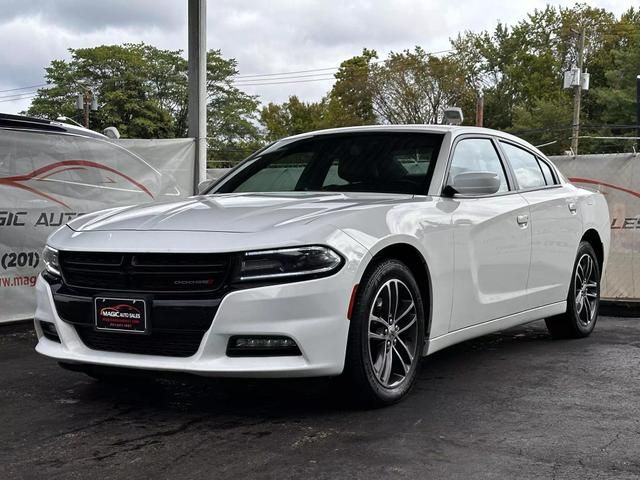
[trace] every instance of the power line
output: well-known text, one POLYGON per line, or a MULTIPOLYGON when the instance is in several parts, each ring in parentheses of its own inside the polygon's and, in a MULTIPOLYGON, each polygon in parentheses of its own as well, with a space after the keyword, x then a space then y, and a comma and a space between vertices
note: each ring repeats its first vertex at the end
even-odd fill
POLYGON ((340 67, 326 67, 328 68, 312 69, 295 71, 275 73, 256 74, 236 75, 235 78, 261 77, 281 76, 293 74, 297 74, 314 72, 318 72, 330 70, 336 70, 340 67))
MULTIPOLYGON (((266 77, 279 76, 292 75, 304 73, 319 72, 337 70, 341 67, 337 66, 335 67, 331 67, 312 69, 285 72, 273 73, 251 74, 243 74, 234 76, 234 78, 238 78, 261 77, 266 77)), ((455 51, 455 49, 448 49, 444 50, 430 52, 426 52, 426 55, 436 55, 445 53, 449 53, 455 51)), ((388 59, 384 60, 379 60, 370 62, 374 64, 382 63, 388 60, 388 59)))
POLYGON ((24 95, 37 94, 37 92, 35 91, 24 91, 26 92, 22 92, 8 95, 4 95, 0 96, 0 99, 9 99, 13 97, 18 97, 24 95))
MULTIPOLYGON (((310 81, 324 81, 334 79, 332 72, 339 70, 340 66, 292 71, 254 74, 243 74, 234 76, 234 84, 245 86, 256 85, 254 86, 269 85, 291 83, 304 83, 310 81), (331 75, 331 77, 319 78, 309 78, 310 77, 323 77, 326 75, 331 75), (302 78, 308 78, 308 80, 297 80, 302 78), (300 74, 310 74, 308 75, 298 75, 300 74), (285 81, 287 80, 296 80, 294 81, 285 81)), ((3 90, 0 90, 0 93, 41 88, 47 86, 56 86, 48 83, 34 85, 3 90)), ((447 49, 438 51, 426 52, 426 55, 435 55, 453 52, 456 49, 447 49)), ((373 64, 385 63, 389 59, 370 62, 373 64)), ((8 98, 9 96, 1 97, 0 98, 8 98)), ((14 95, 23 95, 21 93, 14 95)))
POLYGON ((38 88, 49 85, 50 84, 45 83, 44 84, 40 84, 23 87, 21 87, 10 89, 0 90, 0 93, 15 91, 32 89, 37 88, 38 88))
POLYGON ((239 86, 253 86, 274 85, 283 84, 302 83, 306 83, 320 81, 336 81, 335 77, 331 76, 331 77, 313 79, 301 80, 294 80, 275 82, 253 83, 234 83, 234 85, 239 86))
POLYGON ((28 94, 28 95, 21 97, 8 99, 4 99, 0 100, 0 102, 11 102, 29 99, 33 98, 37 96, 37 94, 28 94))
POLYGON ((234 82, 241 83, 259 81, 270 81, 283 80, 303 78, 313 77, 317 77, 329 75, 333 75, 330 71, 325 73, 321 73, 298 75, 286 76, 275 78, 261 78, 249 79, 231 80, 234 82))

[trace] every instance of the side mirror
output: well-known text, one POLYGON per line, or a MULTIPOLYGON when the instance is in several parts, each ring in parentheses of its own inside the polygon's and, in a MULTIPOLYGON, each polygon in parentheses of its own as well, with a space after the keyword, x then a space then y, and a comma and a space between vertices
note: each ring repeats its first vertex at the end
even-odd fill
POLYGON ((208 179, 198 184, 198 194, 202 194, 212 186, 215 181, 216 180, 210 179, 208 179))
POLYGON ((452 193, 456 193, 464 195, 488 195, 497 193, 500 188, 500 179, 497 173, 483 171, 481 172, 464 172, 455 176, 453 181, 445 188, 452 193))
POLYGON ((113 126, 111 126, 104 129, 103 132, 104 135, 111 139, 118 139, 120 138, 120 134, 117 128, 113 126))

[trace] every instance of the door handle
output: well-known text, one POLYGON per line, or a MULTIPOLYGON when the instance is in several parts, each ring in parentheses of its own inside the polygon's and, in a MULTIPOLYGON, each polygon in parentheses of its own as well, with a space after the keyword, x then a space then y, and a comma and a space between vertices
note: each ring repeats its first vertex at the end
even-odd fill
POLYGON ((529 220, 529 216, 525 214, 521 215, 518 215, 517 217, 517 221, 518 225, 522 228, 526 228, 528 226, 529 220))
POLYGON ((577 208, 576 204, 574 202, 570 202, 569 204, 568 202, 568 208, 571 214, 576 214, 577 208))

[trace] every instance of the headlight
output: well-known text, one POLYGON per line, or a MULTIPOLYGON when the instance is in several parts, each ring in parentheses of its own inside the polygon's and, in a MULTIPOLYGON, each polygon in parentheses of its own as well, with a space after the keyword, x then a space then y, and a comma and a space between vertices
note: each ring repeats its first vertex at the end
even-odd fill
POLYGON ((42 259, 44 264, 47 271, 57 276, 61 276, 58 255, 58 250, 55 249, 46 245, 42 255, 42 259))
POLYGON ((301 247, 249 252, 242 254, 240 269, 237 279, 241 281, 290 279, 292 280, 331 274, 342 266, 343 260, 341 256, 328 247, 318 246, 301 247))

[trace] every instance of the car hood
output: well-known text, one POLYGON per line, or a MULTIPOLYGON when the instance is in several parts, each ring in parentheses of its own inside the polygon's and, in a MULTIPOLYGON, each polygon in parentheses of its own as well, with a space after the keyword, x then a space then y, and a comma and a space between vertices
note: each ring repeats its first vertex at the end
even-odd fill
POLYGON ((353 193, 321 193, 293 192, 273 194, 229 194, 192 197, 179 202, 146 204, 138 206, 116 208, 82 216, 70 222, 69 227, 76 231, 108 231, 131 230, 228 232, 232 233, 257 232, 298 222, 307 223, 332 215, 352 212, 357 209, 373 208, 382 204, 388 205, 409 200, 413 197, 408 195, 353 193))

